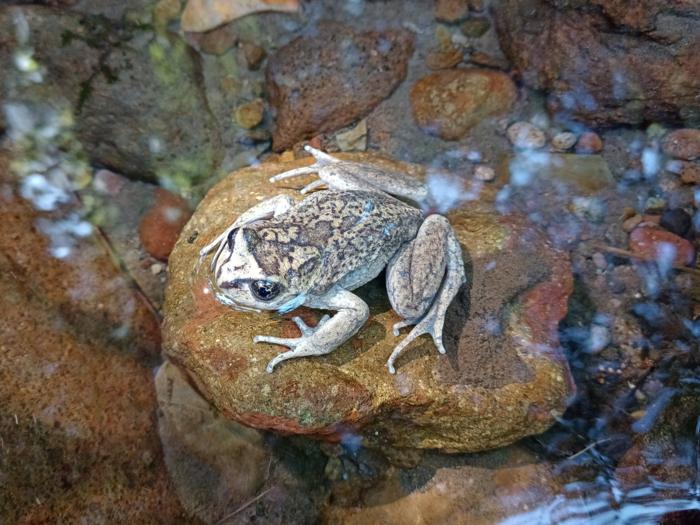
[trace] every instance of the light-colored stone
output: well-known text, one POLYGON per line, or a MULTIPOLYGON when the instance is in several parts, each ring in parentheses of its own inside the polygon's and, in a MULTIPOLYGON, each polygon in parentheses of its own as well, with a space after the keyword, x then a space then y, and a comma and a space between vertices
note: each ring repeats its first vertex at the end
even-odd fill
POLYGON ((336 142, 341 151, 364 151, 367 147, 367 123, 366 119, 362 119, 359 123, 347 131, 336 134, 336 142))
POLYGON ((474 171, 474 175, 476 179, 486 182, 491 181, 496 177, 495 171, 492 167, 484 165, 478 165, 474 171))
POLYGON ((507 133, 508 138, 514 147, 520 149, 541 149, 546 143, 546 137, 543 131, 529 122, 520 121, 513 124, 508 128, 507 133))
POLYGON ((566 151, 570 149, 576 144, 577 138, 575 134, 570 132, 562 132, 556 134, 552 139, 551 143, 554 150, 562 152, 566 151))
POLYGON ((252 13, 268 11, 275 11, 293 13, 299 11, 299 0, 189 0, 182 14, 181 21, 181 27, 184 31, 199 32, 208 31, 228 22, 252 13))

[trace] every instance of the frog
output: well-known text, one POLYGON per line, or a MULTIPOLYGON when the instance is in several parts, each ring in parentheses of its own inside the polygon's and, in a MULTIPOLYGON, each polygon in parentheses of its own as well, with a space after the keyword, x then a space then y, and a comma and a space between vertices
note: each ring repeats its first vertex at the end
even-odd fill
POLYGON ((299 337, 254 336, 254 342, 279 345, 289 349, 270 360, 265 369, 270 374, 281 362, 296 358, 326 355, 353 337, 369 319, 369 306, 353 291, 385 272, 386 291, 392 308, 401 319, 393 325, 393 336, 398 337, 402 328, 413 327, 406 337, 395 346, 386 364, 391 375, 396 373, 395 362, 413 340, 428 333, 440 354, 445 354, 443 331, 447 309, 466 281, 461 247, 447 217, 431 212, 431 195, 426 184, 404 173, 367 163, 343 160, 308 145, 304 149, 314 157, 313 164, 285 171, 269 178, 272 183, 299 176, 316 174, 318 178, 300 189, 301 201, 285 193, 260 202, 243 213, 221 233, 199 251, 199 265, 210 253, 209 276, 217 301, 239 311, 249 312, 274 311, 285 315, 302 306, 334 312, 322 316, 315 326, 310 326, 298 316, 291 317, 301 332, 299 337))

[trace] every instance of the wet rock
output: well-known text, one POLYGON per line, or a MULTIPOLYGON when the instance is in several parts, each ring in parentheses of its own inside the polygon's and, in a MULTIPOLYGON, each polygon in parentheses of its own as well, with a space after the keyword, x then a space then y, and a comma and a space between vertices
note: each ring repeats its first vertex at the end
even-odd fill
POLYGON ((575 145, 577 141, 577 137, 574 133, 568 132, 562 132, 556 134, 552 139, 551 143, 554 150, 562 152, 571 149, 575 145))
POLYGON ((692 1, 677 5, 671 16, 665 1, 650 0, 631 9, 628 2, 603 2, 596 0, 586 0, 579 2, 553 2, 545 0, 508 0, 497 5, 494 12, 496 27, 503 50, 528 86, 548 92, 548 105, 551 111, 592 125, 639 124, 646 122, 675 122, 693 126, 700 123, 700 102, 696 96, 700 88, 700 77, 696 73, 700 68, 700 6, 692 1))
POLYGON ((397 29, 357 32, 347 26, 323 21, 314 32, 296 39, 280 49, 267 61, 266 84, 272 107, 276 109, 276 125, 273 134, 273 149, 279 151, 289 148, 297 142, 323 132, 337 130, 368 114, 377 104, 390 95, 406 75, 408 61, 413 51, 413 35, 406 30, 397 29))
POLYGON ((249 69, 254 71, 259 69, 264 59, 266 58, 267 54, 264 48, 252 42, 244 42, 240 44, 243 51, 247 66, 249 69))
MULTIPOLYGON (((307 164, 308 159, 282 165, 270 163, 237 171, 212 189, 188 223, 169 261, 170 282, 166 298, 164 332, 168 354, 189 372, 200 392, 229 418, 255 428, 337 441, 354 432, 360 433, 363 444, 376 448, 385 446, 470 451, 496 447, 549 427, 554 413, 561 413, 572 388, 566 363, 557 355, 556 326, 565 312, 572 281, 567 257, 550 247, 544 237, 518 220, 478 211, 478 205, 450 216, 470 263, 470 284, 465 298, 455 303, 446 326, 448 357, 439 357, 430 340, 421 339, 397 362, 398 374, 388 374, 385 363, 397 340, 391 334, 391 325, 399 319, 389 307, 383 283, 373 281, 358 292, 370 305, 370 319, 356 336, 326 357, 290 361, 270 375, 265 372, 265 365, 280 349, 251 342, 255 334, 298 336, 291 318, 237 312, 218 303, 209 292, 205 274, 193 274, 199 250, 240 213, 266 196, 292 192, 267 183, 268 177, 283 170, 307 164)), ((402 165, 363 154, 350 157, 418 174, 416 166, 402 165)), ((319 312, 303 309, 297 312, 313 325, 319 312)))
POLYGON ((241 105, 236 108, 235 113, 235 118, 238 125, 246 129, 251 129, 253 128, 262 122, 264 114, 264 103, 262 99, 257 99, 241 105))
POLYGON ((626 219, 622 224, 623 231, 630 232, 633 230, 641 223, 643 219, 641 215, 636 214, 626 219))
POLYGON ((689 163, 683 166, 681 174, 681 181, 686 184, 691 184, 700 185, 700 165, 689 163))
POLYGON ((460 27, 461 32, 466 36, 472 38, 477 38, 482 36, 490 29, 491 25, 489 19, 485 18, 470 18, 462 23, 460 27))
POLYGON ((661 215, 660 224, 661 227, 681 237, 685 237, 690 230, 692 220, 690 215, 684 210, 680 208, 665 210, 661 215))
POLYGON ((419 126, 428 133, 436 135, 446 140, 457 140, 462 137, 474 126, 485 118, 507 112, 516 100, 517 94, 515 86, 509 77, 503 73, 482 69, 466 69, 441 71, 430 74, 418 80, 412 88, 410 97, 413 116, 419 126))
POLYGON ((156 407, 150 370, 158 348, 158 322, 113 262, 113 257, 95 237, 84 237, 68 259, 60 260, 49 256, 47 239, 37 229, 37 218, 53 218, 36 212, 13 194, 4 160, 0 158, 0 219, 3 225, 0 231, 0 324, 0 395, 4 417, 0 418, 3 456, 0 523, 79 523, 86 520, 93 523, 148 523, 156 516, 167 523, 189 523, 170 484, 160 450, 153 417, 156 407))
POLYGON ((224 54, 234 46, 238 39, 237 29, 233 24, 229 24, 205 33, 185 33, 188 43, 203 53, 219 56, 224 54))
POLYGON ((207 31, 246 15, 258 12, 275 11, 293 13, 299 11, 299 0, 250 0, 242 2, 231 2, 227 0, 189 0, 182 14, 181 27, 184 31, 201 32, 207 31))
POLYGON ((435 4, 435 17, 438 21, 450 23, 462 20, 468 16, 469 10, 469 4, 468 0, 437 0, 435 4))
POLYGON ((507 128, 507 136, 513 146, 519 149, 538 149, 543 147, 546 142, 546 137, 543 131, 528 122, 516 122, 507 128))
POLYGON ((510 66, 507 60, 501 55, 494 55, 478 51, 475 51, 469 57, 469 62, 478 66, 504 70, 508 70, 510 66))
POLYGON ((464 51, 454 46, 450 46, 446 49, 441 49, 430 52, 426 58, 426 64, 430 70, 435 70, 448 69, 453 67, 460 63, 464 57, 464 51))
POLYGON ((154 257, 161 260, 167 260, 184 225, 192 214, 185 200, 169 191, 159 187, 156 192, 156 199, 152 208, 142 219, 139 226, 139 237, 146 251, 154 257))
POLYGON ((645 202, 644 207, 644 211, 648 214, 658 214, 662 213, 667 206, 667 202, 665 198, 656 196, 649 196, 645 202))
POLYGON ((666 498, 679 498, 678 503, 682 505, 692 491, 696 472, 693 450, 697 440, 696 427, 698 415, 698 397, 691 395, 677 395, 676 389, 669 387, 662 387, 659 391, 653 394, 641 418, 632 424, 632 429, 636 434, 634 443, 619 460, 614 475, 622 490, 630 492, 643 486, 646 490, 653 490, 656 498, 660 501, 666 498))
POLYGON ((602 140, 598 134, 594 132, 583 132, 576 143, 576 152, 580 154, 593 154, 602 152, 603 144, 602 140))
POLYGON ((629 240, 629 246, 631 251, 645 260, 654 261, 670 261, 676 266, 690 265, 694 262, 695 256, 695 251, 692 244, 688 241, 671 232, 652 227, 639 226, 631 232, 629 240))
POLYGON ((679 129, 668 134, 664 139, 662 145, 663 152, 667 155, 676 158, 686 160, 694 160, 700 157, 700 129, 679 129))
MULTIPOLYGON (((470 458, 457 456, 446 457, 434 455, 427 458, 409 472, 391 468, 382 483, 366 492, 362 499, 344 505, 332 502, 323 514, 324 523, 341 523, 349 525, 362 525, 368 523, 395 525, 426 523, 445 523, 485 525, 489 524, 527 521, 534 509, 546 508, 555 497, 561 498, 562 488, 558 484, 554 467, 521 447, 514 446, 470 458)), ((560 512, 565 504, 557 507, 560 512)))
POLYGON ((164 450, 165 461, 181 502, 190 513, 208 523, 215 523, 257 494, 264 482, 271 454, 265 447, 262 433, 223 418, 192 388, 186 377, 175 365, 167 361, 158 368, 155 381, 159 409, 158 428, 164 450))
MULTIPOLYGON (((219 131, 206 103, 204 92, 198 80, 198 68, 186 45, 178 39, 164 37, 155 41, 143 25, 113 22, 104 17, 85 16, 71 11, 31 5, 0 7, 0 71, 11 71, 11 53, 16 47, 13 11, 20 8, 28 23, 36 59, 47 69, 43 84, 35 86, 38 96, 53 102, 66 101, 75 116, 77 135, 92 161, 121 173, 143 179, 178 179, 185 182, 206 179, 217 167, 223 155, 219 131)), ((6 98, 6 82, 0 84, 0 98, 6 98)), ((4 113, 0 112, 0 129, 4 127, 4 113)))
POLYGON ((336 135, 336 142, 341 151, 350 151, 354 150, 363 151, 367 148, 367 124, 366 119, 364 119, 351 129, 336 135))
POLYGON ((593 195, 614 185, 614 179, 611 171, 605 159, 599 155, 585 155, 563 154, 535 151, 519 152, 515 157, 503 161, 506 168, 502 168, 516 184, 527 184, 530 180, 549 181, 555 181, 571 185, 581 194, 587 196, 593 195))

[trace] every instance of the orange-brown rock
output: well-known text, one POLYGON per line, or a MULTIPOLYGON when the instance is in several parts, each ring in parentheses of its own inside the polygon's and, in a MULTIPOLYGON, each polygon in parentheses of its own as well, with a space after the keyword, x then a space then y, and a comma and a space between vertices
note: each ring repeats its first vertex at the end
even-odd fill
POLYGON ((35 211, 15 193, 4 162, 0 157, 0 185, 3 197, 0 207, 0 334, 0 396, 3 415, 0 419, 2 487, 0 494, 0 523, 14 523, 151 523, 155 517, 166 523, 190 523, 179 504, 168 479, 155 426, 156 407, 151 368, 159 343, 159 323, 115 264, 106 246, 93 236, 80 238, 67 259, 56 259, 49 254, 49 241, 37 226, 39 219, 60 221, 60 217, 35 211))
POLYGON ((671 261, 675 265, 691 265, 695 259, 695 251, 693 245, 687 240, 671 232, 651 226, 646 226, 640 225, 631 232, 629 239, 629 246, 631 251, 645 260, 654 261, 671 261))
POLYGON ((419 79, 412 88, 410 96, 412 113, 416 122, 425 132, 441 137, 446 140, 459 140, 474 126, 485 118, 506 112, 511 108, 517 97, 517 90, 511 79, 504 73, 483 69, 453 69, 433 73, 419 79))
POLYGON ((692 1, 646 0, 642 2, 630 2, 623 0, 583 0, 575 2, 557 2, 550 0, 505 0, 495 5, 494 18, 501 46, 517 73, 528 86, 547 92, 549 110, 568 119, 574 118, 594 126, 624 124, 636 125, 657 121, 694 126, 700 124, 700 101, 697 96, 700 87, 700 3, 692 1))
MULTIPOLYGON (((477 206, 450 215, 467 261, 468 286, 450 310, 445 330, 448 355, 439 357, 431 340, 421 337, 397 362, 398 374, 388 374, 385 363, 398 339, 391 335, 391 325, 399 320, 388 304, 384 284, 377 279, 356 292, 370 305, 370 319, 356 336, 327 356, 289 361, 269 375, 264 366, 281 348, 252 343, 256 334, 291 337, 299 334, 289 315, 237 312, 217 302, 211 294, 206 271, 195 271, 199 250, 245 210, 262 199, 279 193, 296 194, 267 182, 270 175, 309 163, 308 158, 284 164, 268 163, 234 172, 210 191, 185 227, 169 261, 170 282, 166 293, 164 332, 166 353, 189 372, 199 391, 226 416, 254 428, 337 441, 351 433, 360 433, 367 445, 470 451, 494 448, 546 429, 564 408, 573 388, 567 366, 558 349, 557 326, 566 311, 572 280, 567 256, 551 247, 542 235, 517 218, 502 217, 477 206)), ((382 164, 420 176, 420 168, 356 153, 345 157, 382 164)), ((321 313, 301 308, 297 313, 313 325, 321 313)))
POLYGON ((280 49, 269 58, 266 73, 266 82, 270 103, 277 113, 272 147, 277 152, 289 148, 297 142, 323 132, 334 131, 346 126, 368 114, 374 107, 391 94, 406 75, 408 61, 413 51, 413 34, 404 29, 391 29, 357 32, 345 25, 325 21, 311 34, 299 37, 280 49))
POLYGON ((162 188, 158 188, 156 192, 156 199, 152 208, 143 218, 139 226, 139 236, 145 250, 154 257, 161 260, 167 260, 184 225, 190 217, 191 212, 187 203, 182 197, 162 188))
POLYGON ((700 157, 700 129, 692 129, 688 128, 675 130, 669 133, 664 139, 662 144, 663 152, 672 157, 687 160, 694 160, 700 157))

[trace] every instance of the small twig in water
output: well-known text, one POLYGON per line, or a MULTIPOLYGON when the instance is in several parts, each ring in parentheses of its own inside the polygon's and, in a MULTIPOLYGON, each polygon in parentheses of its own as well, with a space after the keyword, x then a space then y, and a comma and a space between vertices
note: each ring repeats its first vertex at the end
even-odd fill
POLYGON ((578 457, 578 456, 583 454, 600 444, 610 441, 613 438, 605 438, 590 444, 581 450, 574 454, 568 457, 567 459, 572 459, 578 457))
MULTIPOLYGON (((653 262, 644 257, 627 250, 604 245, 596 245, 595 247, 598 249, 617 256, 639 260, 647 262, 653 262)), ((673 265, 672 268, 676 270, 685 272, 700 278, 700 271, 698 269, 680 265, 673 265)))
POLYGON ((249 500, 243 504, 235 510, 229 514, 221 518, 220 520, 216 522, 216 525, 221 525, 234 516, 263 497, 275 487, 270 487, 253 498, 249 500))

